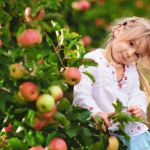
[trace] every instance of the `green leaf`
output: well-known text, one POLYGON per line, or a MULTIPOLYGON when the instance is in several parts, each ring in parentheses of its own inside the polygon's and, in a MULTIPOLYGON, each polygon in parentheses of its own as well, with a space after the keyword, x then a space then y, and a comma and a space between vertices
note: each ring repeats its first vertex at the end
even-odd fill
POLYGON ((57 62, 58 58, 57 54, 55 53, 51 53, 48 58, 48 62, 50 63, 55 62, 57 62))
POLYGON ((46 39, 48 43, 49 46, 52 46, 53 43, 51 38, 47 37, 46 38, 46 39))
POLYGON ((93 82, 95 82, 95 78, 94 77, 90 72, 86 71, 87 72, 81 72, 87 75, 93 82))
POLYGON ((84 64, 85 69, 86 68, 90 66, 93 66, 98 67, 98 63, 93 61, 89 62, 88 62, 84 64))
POLYGON ((66 127, 64 128, 68 128, 68 127, 70 123, 70 122, 66 117, 66 116, 61 113, 57 111, 53 117, 53 119, 57 120, 58 121, 63 125, 66 127))
POLYGON ((73 40, 69 43, 69 49, 71 49, 79 39, 77 38, 73 40))
POLYGON ((88 128, 83 127, 81 133, 81 137, 82 137, 84 141, 86 146, 90 146, 93 142, 92 137, 91 139, 92 134, 88 128))
POLYGON ((28 108, 17 108, 19 109, 15 109, 15 113, 22 113, 28 110, 28 108))
POLYGON ((123 107, 121 102, 117 99, 116 101, 111 104, 114 106, 115 110, 116 113, 120 112, 127 107, 123 107))
MULTIPOLYGON (((72 40, 78 38, 79 38, 79 34, 78 34, 74 32, 73 32, 69 34, 67 34, 64 36, 64 40, 72 40)), ((68 31, 70 30, 66 29, 64 30, 68 30, 68 31)))
POLYGON ((66 98, 62 98, 61 100, 60 98, 58 105, 57 106, 57 110, 60 111, 67 109, 70 107, 70 103, 68 99, 66 98))
POLYGON ((1 29, 0 27, 0 33, 1 31, 4 35, 9 36, 10 36, 10 32, 9 31, 6 27, 2 27, 1 29))
POLYGON ((76 137, 74 136, 78 136, 77 135, 80 130, 80 126, 79 128, 77 124, 71 124, 71 126, 66 130, 66 134, 71 138, 76 137))
POLYGON ((32 134, 26 134, 25 137, 24 137, 27 142, 28 146, 32 146, 36 145, 35 138, 32 134))
POLYGON ((36 131, 35 134, 35 138, 37 145, 42 145, 44 143, 45 139, 44 135, 40 132, 38 131, 36 131))
POLYGON ((57 137, 58 133, 58 131, 53 131, 53 132, 49 134, 46 138, 46 146, 48 146, 50 142, 51 141, 55 138, 57 137))
POLYGON ((89 150, 106 150, 104 148, 104 144, 101 142, 97 142, 95 143, 91 145, 90 144, 89 150))
POLYGON ((12 138, 10 139, 9 139, 7 143, 8 145, 9 146, 14 149, 17 150, 28 150, 28 148, 27 144, 23 143, 24 142, 17 138, 12 138))
POLYGON ((66 113, 66 117, 70 120, 78 120, 83 122, 87 121, 87 120, 90 116, 91 112, 89 110, 82 108, 78 106, 74 107, 75 106, 71 106, 67 111, 66 113))

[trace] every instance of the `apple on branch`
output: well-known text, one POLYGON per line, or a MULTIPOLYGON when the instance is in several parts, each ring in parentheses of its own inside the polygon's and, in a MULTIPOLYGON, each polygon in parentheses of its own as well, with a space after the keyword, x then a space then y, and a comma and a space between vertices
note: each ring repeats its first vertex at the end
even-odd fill
POLYGON ((36 114, 39 118, 47 120, 53 117, 55 114, 57 110, 57 108, 56 104, 55 104, 52 110, 49 112, 44 113, 37 111, 36 114))
POLYGON ((47 120, 42 119, 38 117, 37 117, 35 114, 31 123, 26 123, 27 125, 34 129, 39 131, 42 130, 43 127, 47 124, 47 120))
POLYGON ((39 96, 36 101, 36 106, 38 111, 43 113, 47 113, 51 111, 52 111, 53 108, 55 104, 55 100, 54 99, 51 95, 47 94, 43 94, 39 96))
POLYGON ((109 144, 107 148, 105 149, 108 150, 118 150, 119 146, 119 142, 117 138, 113 136, 110 136, 109 139, 109 144))
POLYGON ((79 11, 85 11, 89 9, 91 5, 90 6, 90 2, 84 0, 82 1, 76 1, 72 2, 72 4, 71 5, 74 10, 79 11))
POLYGON ((10 76, 13 78, 20 79, 26 74, 24 73, 28 73, 26 69, 25 71, 25 68, 21 65, 16 63, 9 66, 10 76))
POLYGON ((39 45, 42 41, 42 35, 41 35, 39 30, 37 29, 27 29, 19 36, 17 36, 17 40, 19 45, 20 46, 24 47, 31 46, 39 45))
POLYGON ((83 46, 87 47, 90 46, 91 42, 92 44, 92 40, 90 36, 84 36, 84 37, 80 39, 80 43, 84 45, 83 46))
POLYGON ((63 96, 63 92, 61 88, 59 86, 55 85, 54 86, 50 86, 48 89, 51 95, 54 97, 55 101, 59 101, 63 96))
POLYGON ((67 146, 66 141, 60 138, 55 138, 49 143, 48 148, 51 150, 67 150, 67 146))
POLYGON ((38 86, 31 82, 25 82, 19 86, 19 89, 18 94, 20 97, 21 98, 24 100, 29 101, 33 101, 37 99, 39 94, 38 86))
POLYGON ((81 74, 78 68, 73 67, 69 67, 68 69, 64 71, 64 77, 68 84, 71 85, 75 85, 79 83, 81 79, 81 74))
POLYGON ((45 15, 45 10, 44 9, 40 10, 40 13, 39 14, 35 19, 31 17, 31 9, 32 8, 29 7, 25 8, 25 17, 26 21, 30 22, 31 21, 41 21, 44 19, 41 17, 45 15))
POLYGON ((17 92, 14 92, 14 97, 17 103, 22 105, 26 103, 27 101, 23 98, 19 96, 17 92))

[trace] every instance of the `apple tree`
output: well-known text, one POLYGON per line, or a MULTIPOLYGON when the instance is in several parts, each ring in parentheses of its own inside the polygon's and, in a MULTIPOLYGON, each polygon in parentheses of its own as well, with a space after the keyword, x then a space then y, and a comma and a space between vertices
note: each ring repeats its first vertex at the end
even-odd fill
MULTIPOLYGON (((106 149, 113 138, 110 138, 109 132, 103 133, 103 131, 96 128, 97 123, 101 128, 104 122, 101 118, 97 118, 96 125, 93 120, 89 119, 91 112, 83 108, 72 106, 72 91, 74 85, 80 82, 81 74, 78 69, 83 63, 85 67, 92 66, 97 66, 97 63, 90 59, 84 59, 85 50, 80 41, 81 36, 77 32, 72 32, 67 28, 61 27, 60 23, 55 20, 56 17, 60 19, 63 18, 63 13, 58 13, 59 8, 61 8, 62 0, 19 0, 2 0, 0 3, 0 81, 0 130, 0 145, 1 149, 20 150, 40 150, 47 149, 56 150, 87 149, 92 150, 101 148, 102 149, 106 149)), ((142 118, 137 119, 121 112, 124 108, 118 100, 114 106, 116 110, 116 114, 110 118, 120 123, 119 130, 126 139, 129 140, 128 136, 124 131, 124 122, 128 124, 128 121, 138 121, 142 122, 146 121, 142 118)), ((94 83, 94 77, 88 72, 83 72, 90 78, 94 83)), ((120 145, 116 143, 120 149, 126 148, 120 141, 120 145)))

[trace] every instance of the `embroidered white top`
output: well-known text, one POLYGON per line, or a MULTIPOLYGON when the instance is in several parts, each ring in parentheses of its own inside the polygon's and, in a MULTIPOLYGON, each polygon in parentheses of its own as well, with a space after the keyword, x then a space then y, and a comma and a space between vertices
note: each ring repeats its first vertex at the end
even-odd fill
MULTIPOLYGON (((140 107, 142 109, 143 113, 143 117, 147 117, 146 113, 147 107, 146 95, 145 92, 141 91, 139 87, 140 86, 138 73, 134 64, 125 65, 125 71, 123 80, 120 82, 117 81, 116 71, 114 66, 108 64, 105 58, 100 51, 102 49, 98 49, 94 51, 88 53, 83 57, 92 59, 96 62, 98 63, 98 67, 92 66, 90 66, 86 68, 82 65, 79 69, 80 69, 82 75, 81 76, 81 80, 78 84, 74 86, 74 96, 73 105, 82 107, 87 109, 91 111, 91 115, 94 116, 97 112, 102 111, 107 113, 112 112, 114 112, 114 108, 112 104, 117 98, 122 102, 123 106, 129 107, 130 106, 136 105, 140 107), (93 84, 93 82, 88 76, 83 73, 82 72, 84 71, 88 71, 95 77, 95 81, 93 84)), ((130 122, 128 126, 127 124, 125 128, 126 133, 128 133, 130 137, 138 135, 148 130, 147 126, 145 124, 137 122, 130 122)), ((111 132, 112 132, 118 129, 118 128, 115 123, 112 126, 108 128, 111 132)), ((125 110, 124 111, 128 113, 130 113, 125 110)))

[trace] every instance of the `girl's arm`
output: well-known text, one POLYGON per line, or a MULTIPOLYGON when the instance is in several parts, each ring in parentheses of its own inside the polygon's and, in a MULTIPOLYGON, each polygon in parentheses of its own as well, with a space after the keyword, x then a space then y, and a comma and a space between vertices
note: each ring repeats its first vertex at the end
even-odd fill
POLYGON ((142 116, 146 118, 147 104, 146 96, 145 92, 141 91, 140 88, 139 76, 137 71, 135 68, 134 72, 134 76, 132 77, 133 83, 132 89, 129 95, 128 111, 132 112, 130 113, 132 114, 136 117, 142 116))

